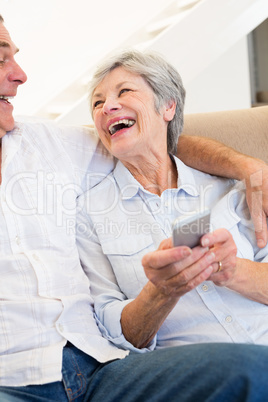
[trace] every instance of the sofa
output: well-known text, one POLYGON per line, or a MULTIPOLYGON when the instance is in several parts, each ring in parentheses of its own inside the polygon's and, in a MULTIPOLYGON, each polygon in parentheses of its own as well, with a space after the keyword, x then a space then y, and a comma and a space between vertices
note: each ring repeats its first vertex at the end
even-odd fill
POLYGON ((189 114, 185 114, 183 134, 192 135, 198 135, 215 139, 241 152, 263 160, 268 164, 268 105, 246 109, 216 112, 189 114))

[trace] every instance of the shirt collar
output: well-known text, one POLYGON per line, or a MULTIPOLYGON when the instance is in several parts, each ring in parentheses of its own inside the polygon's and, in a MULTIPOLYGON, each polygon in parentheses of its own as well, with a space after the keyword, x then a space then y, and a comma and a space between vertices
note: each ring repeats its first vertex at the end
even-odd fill
POLYGON ((22 139, 22 133, 23 129, 21 125, 17 123, 15 123, 13 130, 9 131, 3 136, 2 141, 2 173, 6 167, 12 159, 18 150, 20 146, 22 139))
MULTIPOLYGON (((144 189, 142 185, 138 182, 124 165, 121 161, 118 161, 115 168, 113 173, 116 181, 120 189, 124 199, 130 199, 135 196, 138 192, 140 190, 148 193, 148 191, 144 189)), ((198 185, 195 180, 194 175, 191 168, 187 166, 180 160, 175 156, 171 155, 171 157, 174 161, 178 172, 177 192, 182 190, 188 194, 192 196, 199 196, 199 190, 198 185)))
MULTIPOLYGON (((22 136, 23 126, 23 124, 19 122, 15 121, 14 126, 14 128, 6 133, 8 135, 17 135, 22 136)), ((5 137, 4 135, 3 139, 5 137)))
POLYGON ((193 172, 193 169, 184 164, 182 161, 175 156, 172 155, 172 157, 175 162, 178 174, 178 179, 177 183, 178 191, 182 190, 186 192, 188 194, 192 196, 199 196, 199 186, 195 179, 193 172))
POLYGON ((117 182, 122 194, 124 199, 129 199, 135 196, 141 187, 143 189, 142 185, 136 180, 127 168, 123 165, 121 161, 118 161, 115 168, 113 173, 114 177, 117 182))

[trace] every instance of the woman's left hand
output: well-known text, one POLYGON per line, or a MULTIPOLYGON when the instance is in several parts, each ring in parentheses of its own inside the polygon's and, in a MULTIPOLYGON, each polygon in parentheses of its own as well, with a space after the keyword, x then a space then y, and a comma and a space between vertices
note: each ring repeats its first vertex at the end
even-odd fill
POLYGON ((233 281, 235 275, 237 258, 236 256, 237 252, 237 248, 234 241, 232 236, 228 230, 224 229, 218 229, 213 232, 207 234, 202 237, 201 242, 202 246, 210 248, 210 251, 214 253, 215 257, 213 264, 214 271, 208 280, 213 281, 216 285, 221 286, 228 286, 229 282, 233 281))

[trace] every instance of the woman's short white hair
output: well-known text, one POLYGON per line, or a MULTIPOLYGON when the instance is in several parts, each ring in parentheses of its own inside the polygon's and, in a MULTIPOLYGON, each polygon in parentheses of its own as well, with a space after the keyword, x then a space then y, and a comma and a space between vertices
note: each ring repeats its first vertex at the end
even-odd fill
POLYGON ((142 76, 152 89, 155 97, 155 103, 156 111, 159 112, 160 108, 171 101, 175 101, 176 105, 176 111, 173 120, 168 123, 167 144, 168 152, 176 154, 178 138, 183 128, 183 115, 185 96, 185 90, 180 76, 177 70, 160 55, 152 52, 142 52, 135 50, 126 50, 118 53, 107 59, 97 67, 90 84, 89 93, 89 99, 92 114, 92 98, 94 91, 104 78, 108 74, 117 67, 122 67, 128 71, 142 76))

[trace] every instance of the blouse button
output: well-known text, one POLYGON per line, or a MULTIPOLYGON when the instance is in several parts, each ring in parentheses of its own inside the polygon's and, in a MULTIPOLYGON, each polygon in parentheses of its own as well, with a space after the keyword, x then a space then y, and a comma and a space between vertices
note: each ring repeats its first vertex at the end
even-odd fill
POLYGON ((202 287, 202 289, 204 292, 208 291, 209 288, 208 285, 204 284, 202 287))

